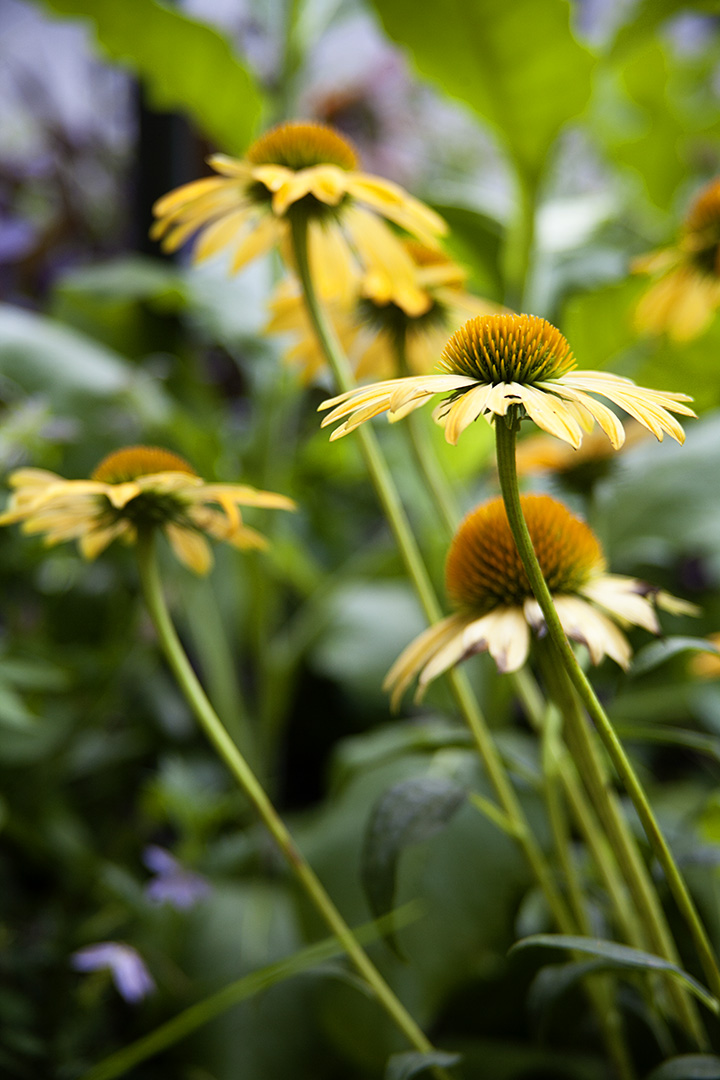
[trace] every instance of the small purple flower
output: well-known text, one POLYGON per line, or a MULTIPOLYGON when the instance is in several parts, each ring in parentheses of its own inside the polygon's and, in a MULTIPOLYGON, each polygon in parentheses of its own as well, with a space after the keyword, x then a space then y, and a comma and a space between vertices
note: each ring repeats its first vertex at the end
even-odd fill
POLYGON ((182 911, 190 909, 209 895, 211 888, 207 880, 200 875, 186 869, 165 849, 155 845, 150 845, 144 850, 143 857, 145 864, 156 876, 146 887, 146 895, 154 903, 168 903, 182 911))
POLYGON ((115 942, 101 942, 77 950, 71 957, 72 966, 76 971, 87 972, 106 969, 110 970, 115 985, 122 998, 131 1003, 137 1003, 156 989, 155 984, 143 960, 137 950, 127 944, 115 942))

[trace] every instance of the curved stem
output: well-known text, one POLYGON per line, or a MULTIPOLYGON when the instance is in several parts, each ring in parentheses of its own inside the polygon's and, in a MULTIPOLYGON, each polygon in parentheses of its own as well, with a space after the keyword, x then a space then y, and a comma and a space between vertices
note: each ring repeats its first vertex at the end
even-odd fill
MULTIPOLYGON (((427 417, 421 417, 419 412, 413 411, 406 418, 406 422, 402 426, 418 469, 437 512, 449 535, 453 535, 458 523, 459 513, 446 477, 442 473, 437 457, 429 443, 423 422, 427 417)), ((411 375, 407 359, 406 333, 400 332, 394 337, 394 348, 396 353, 398 373, 402 376, 411 375)))
POLYGON ((144 597, 168 663, 187 701, 206 735, 259 814, 310 899, 382 1006, 414 1048, 423 1053, 433 1051, 432 1045, 391 989, 358 942, 316 875, 302 854, 260 783, 215 713, 183 649, 169 614, 159 578, 152 534, 138 537, 137 554, 144 597))
POLYGON ((720 997, 720 973, 708 936, 639 780, 589 681, 579 664, 562 627, 535 553, 521 507, 515 460, 516 419, 510 417, 496 419, 497 460, 500 484, 511 530, 534 594, 542 611, 549 636, 568 675, 583 705, 587 710, 604 745, 634 805, 652 848, 665 873, 670 889, 690 931, 712 992, 720 997))
MULTIPOLYGON (((469 727, 488 776, 501 806, 512 823, 512 828, 544 893, 553 916, 561 928, 574 927, 574 920, 554 881, 550 868, 535 838, 477 702, 465 677, 455 670, 448 674, 449 684, 459 710, 469 727)), ((429 623, 436 623, 442 616, 441 609, 393 480, 372 429, 362 424, 357 432, 369 475, 394 535, 407 570, 429 623)), ((352 389, 354 384, 351 368, 334 331, 319 302, 310 271, 307 248, 307 223, 295 215, 291 219, 293 251, 309 318, 341 392, 352 389)))

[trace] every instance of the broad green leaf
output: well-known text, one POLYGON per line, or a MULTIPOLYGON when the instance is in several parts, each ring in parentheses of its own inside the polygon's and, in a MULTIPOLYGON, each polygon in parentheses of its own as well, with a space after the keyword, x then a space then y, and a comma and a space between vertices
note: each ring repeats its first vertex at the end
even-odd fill
POLYGON ((392 905, 395 892, 397 868, 401 853, 408 845, 428 839, 443 829, 466 799, 466 792, 450 780, 435 776, 413 777, 394 785, 380 799, 373 810, 366 833, 362 858, 362 881, 371 909, 375 915, 383 915, 392 905))
POLYGON ((687 637, 667 637, 661 641, 652 642, 638 651, 633 660, 631 671, 633 676, 642 675, 653 670, 673 657, 688 651, 720 654, 720 650, 705 638, 687 637))
POLYGON ((425 1053, 414 1051, 392 1054, 388 1062, 385 1075, 385 1080, 408 1080, 434 1067, 449 1068, 461 1062, 461 1055, 456 1053, 437 1051, 425 1053))
POLYGON ((634 969, 649 973, 663 972, 679 981, 709 1009, 716 1013, 720 1013, 720 1002, 695 978, 673 963, 655 955, 627 946, 606 940, 573 935, 549 934, 536 934, 516 942, 510 949, 510 953, 530 947, 537 947, 568 950, 597 957, 608 970, 634 969))
POLYGON ((632 327, 633 311, 644 287, 643 282, 638 278, 627 278, 626 280, 573 296, 565 307, 560 327, 568 340, 578 361, 579 367, 595 370, 603 370, 613 366, 617 358, 637 337, 632 327))
POLYGON ((16 381, 25 391, 37 390, 70 395, 85 395, 95 397, 113 396, 130 387, 134 370, 116 354, 86 337, 49 318, 5 304, 0 306, 0 359, 4 376, 16 381))
POLYGON ((421 74, 438 84, 447 94, 467 104, 495 128, 513 162, 527 182, 535 186, 549 150, 562 125, 582 112, 589 99, 593 57, 573 36, 569 24, 570 7, 566 0, 450 0, 439 11, 434 4, 418 4, 411 0, 373 0, 387 33, 397 42, 408 47, 421 74))
POLYGON ((497 220, 470 208, 433 202, 433 206, 447 222, 451 230, 448 240, 448 245, 459 262, 469 266, 473 290, 487 296, 491 299, 501 297, 503 288, 501 269, 501 257, 504 229, 497 220))
POLYGON ((657 1067, 647 1076, 646 1080, 720 1080, 720 1057, 702 1054, 691 1054, 675 1057, 667 1060, 657 1067))
POLYGON ((162 110, 182 110, 190 114, 201 131, 228 153, 241 154, 253 136, 260 116, 262 99, 254 77, 223 35, 208 25, 154 0, 45 0, 46 5, 58 15, 91 20, 100 44, 108 56, 128 68, 142 80, 155 107, 162 110))

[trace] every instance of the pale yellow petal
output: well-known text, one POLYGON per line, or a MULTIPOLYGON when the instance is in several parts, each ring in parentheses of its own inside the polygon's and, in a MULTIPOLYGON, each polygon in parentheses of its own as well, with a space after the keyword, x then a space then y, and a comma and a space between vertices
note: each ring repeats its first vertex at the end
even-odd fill
POLYGON ((128 521, 120 520, 104 528, 100 528, 85 534, 79 540, 79 545, 82 556, 89 561, 93 560, 106 549, 109 544, 128 530, 128 521))
POLYGON ((661 632, 654 607, 645 594, 647 591, 638 580, 617 575, 601 575, 587 583, 581 590, 582 594, 611 614, 628 623, 640 626, 655 634, 661 632))
POLYGON ((561 595, 553 597, 560 622, 568 637, 586 646, 593 664, 599 664, 605 655, 613 659, 624 669, 628 669, 632 653, 628 640, 615 623, 602 613, 583 600, 574 596, 561 595))
POLYGON ((236 273, 251 261, 260 256, 265 254, 280 241, 282 233, 282 228, 275 218, 268 214, 253 226, 241 239, 234 250, 230 268, 230 273, 236 273))
MULTIPOLYGON (((540 427, 576 448, 580 446, 582 439, 582 430, 575 419, 559 399, 547 393, 530 386, 513 383, 508 385, 521 401, 533 421, 540 427)), ((507 400, 511 400, 510 394, 507 400)))
POLYGON ((493 386, 480 384, 462 393, 450 406, 444 416, 445 440, 452 445, 456 445, 459 437, 468 425, 474 422, 485 410, 493 386))
POLYGON ((418 673, 438 648, 461 632, 467 621, 467 617, 454 614, 428 628, 410 643, 391 667, 383 683, 383 690, 391 692, 391 706, 394 712, 398 707, 406 689, 418 673))
POLYGON ((190 569, 201 576, 207 574, 213 565, 213 555, 207 542, 201 535, 196 532, 173 523, 167 523, 162 527, 177 558, 190 569))
POLYGON ((359 269, 341 230, 335 222, 310 221, 308 232, 308 245, 310 266, 318 291, 324 299, 349 305, 354 300, 359 269))

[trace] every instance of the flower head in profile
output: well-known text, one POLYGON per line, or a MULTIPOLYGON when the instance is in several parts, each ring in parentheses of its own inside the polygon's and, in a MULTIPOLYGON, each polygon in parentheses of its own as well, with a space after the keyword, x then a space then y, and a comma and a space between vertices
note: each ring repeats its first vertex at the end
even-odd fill
MULTIPOLYGON (((410 314, 383 292, 378 295, 374 290, 374 277, 361 278, 358 293, 350 303, 339 300, 329 303, 327 309, 343 349, 353 364, 356 376, 361 379, 370 376, 388 378, 410 372, 417 374, 430 372, 452 328, 470 317, 502 310, 499 305, 472 295, 464 290, 465 272, 441 250, 429 248, 417 241, 405 240, 403 246, 414 263, 417 286, 426 297, 426 310, 410 314)), ((286 360, 300 369, 304 381, 310 382, 326 369, 326 361, 308 317, 299 287, 291 278, 280 284, 270 302, 272 316, 265 329, 269 333, 291 333, 300 338, 286 353, 286 360)))
MULTIPOLYGON (((564 489, 585 494, 599 481, 606 477, 615 464, 617 456, 612 445, 601 430, 594 430, 584 437, 581 447, 575 448, 544 433, 532 434, 518 442, 516 450, 516 463, 518 475, 523 476, 538 473, 551 473, 564 489)), ((634 420, 625 425, 625 438, 622 450, 627 450, 649 436, 648 430, 634 420)))
POLYGON ((445 395, 432 416, 444 427, 446 440, 454 445, 465 428, 482 416, 491 421, 515 409, 535 422, 539 427, 577 448, 596 420, 617 450, 624 441, 624 428, 613 411, 594 396, 603 396, 622 408, 662 440, 665 431, 679 442, 684 442, 684 431, 672 413, 695 416, 683 402, 692 400, 686 395, 637 387, 630 379, 602 372, 578 370, 568 342, 558 330, 542 318, 531 315, 497 314, 471 318, 448 340, 441 358, 442 373, 393 379, 354 389, 322 403, 320 409, 331 409, 322 427, 348 416, 330 437, 337 439, 373 417, 386 412, 390 421, 397 421, 436 395, 445 395))
POLYGON ((650 274, 656 278, 638 304, 635 315, 636 326, 641 332, 666 333, 675 341, 688 341, 698 336, 707 329, 720 305, 720 178, 716 178, 701 191, 691 206, 675 245, 634 260, 632 266, 633 272, 650 274))
POLYGON ((278 244, 287 252, 292 218, 307 221, 310 267, 318 288, 323 297, 350 297, 359 272, 372 276, 374 288, 409 312, 421 312, 426 299, 415 283, 412 261, 388 223, 392 222, 431 247, 447 227, 438 215, 394 183, 360 171, 353 146, 333 128, 319 123, 291 121, 272 129, 251 145, 243 161, 215 154, 208 161, 217 174, 185 185, 162 197, 153 207, 157 218, 151 234, 168 251, 175 251, 196 233, 195 260, 200 261, 222 250, 230 250, 232 273, 278 244))
MULTIPOLYGON (((462 522, 452 542, 446 561, 446 593, 456 612, 426 630, 404 650, 387 675, 383 688, 391 691, 393 707, 397 706, 407 686, 418 676, 417 701, 429 683, 462 660, 478 652, 488 651, 502 673, 516 671, 525 663, 530 649, 531 631, 544 632, 545 624, 513 539, 501 497, 475 508, 462 522)), ((630 665, 631 647, 620 626, 637 625, 657 634, 660 629, 654 605, 679 613, 696 613, 695 607, 635 579, 607 573, 602 548, 591 529, 557 500, 545 495, 521 496, 522 507, 538 560, 552 595, 561 624, 569 638, 586 646, 595 665, 607 655, 625 669, 630 665)))
POLYGON ((101 970, 108 970, 119 993, 128 1003, 135 1004, 155 991, 155 984, 141 956, 135 948, 124 943, 108 941, 87 946, 76 951, 71 958, 72 967, 79 972, 89 972, 101 970))
POLYGON ((95 559, 115 538, 134 543, 140 530, 162 529, 178 559, 196 573, 206 574, 212 566, 212 554, 205 535, 243 549, 266 547, 265 537, 243 523, 239 506, 250 506, 290 510, 296 505, 288 497, 239 484, 205 483, 181 457, 166 450, 147 446, 132 446, 112 453, 99 464, 89 480, 68 480, 49 471, 25 467, 10 474, 9 482, 14 491, 0 520, 0 525, 21 523, 26 534, 44 534, 47 546, 76 538, 84 558, 95 559))

